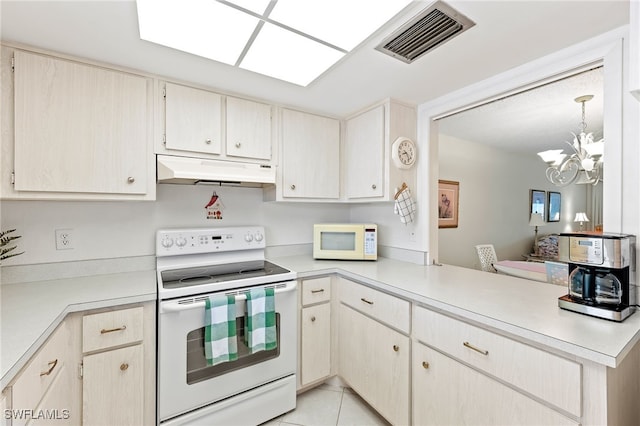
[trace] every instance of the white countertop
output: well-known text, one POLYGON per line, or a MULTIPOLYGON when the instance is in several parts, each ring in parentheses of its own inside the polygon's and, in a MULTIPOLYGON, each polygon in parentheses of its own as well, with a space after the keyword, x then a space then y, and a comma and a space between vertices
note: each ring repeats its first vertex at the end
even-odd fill
POLYGON ((616 367, 640 338, 640 311, 620 323, 591 317, 560 309, 557 302, 558 297, 566 294, 567 289, 562 286, 447 265, 437 266, 424 266, 383 258, 374 262, 334 261, 315 261, 308 256, 295 256, 269 259, 287 268, 297 271, 300 278, 326 273, 338 272, 348 278, 417 302, 425 306, 446 311, 457 316, 555 350, 612 367, 616 367))
POLYGON ((0 330, 1 352, 0 363, 2 378, 0 384, 0 389, 4 388, 42 344, 68 313, 104 307, 155 300, 157 296, 156 281, 156 274, 154 270, 145 271, 127 272, 52 280, 0 285, 0 330))
MULTIPOLYGON (((373 262, 339 261, 317 261, 306 255, 268 259, 298 273, 299 278, 338 273, 345 277, 433 308, 532 343, 611 367, 616 367, 640 338, 640 313, 636 313, 620 324, 559 309, 556 300, 567 292, 565 287, 453 266, 425 266, 383 258, 373 262)), ((0 317, 1 364, 2 376, 0 388, 4 388, 42 344, 68 313, 92 309, 155 300, 157 295, 155 270, 140 271, 0 285, 1 306, 0 317)))

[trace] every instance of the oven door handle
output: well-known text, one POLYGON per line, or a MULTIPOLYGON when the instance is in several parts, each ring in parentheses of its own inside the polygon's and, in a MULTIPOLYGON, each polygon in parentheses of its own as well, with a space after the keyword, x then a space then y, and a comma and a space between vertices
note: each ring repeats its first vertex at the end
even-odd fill
MULTIPOLYGON (((188 299, 165 301, 160 302, 160 313, 179 312, 199 308, 204 308, 205 304, 204 297, 201 301, 196 301, 192 298, 188 299), (185 303, 184 300, 189 300, 189 303, 185 303)), ((294 291, 297 287, 297 281, 291 281, 275 287, 274 293, 277 295, 294 291)), ((225 292, 222 294, 231 294, 235 293, 236 302, 246 300, 246 291, 240 290, 234 292, 225 292)))

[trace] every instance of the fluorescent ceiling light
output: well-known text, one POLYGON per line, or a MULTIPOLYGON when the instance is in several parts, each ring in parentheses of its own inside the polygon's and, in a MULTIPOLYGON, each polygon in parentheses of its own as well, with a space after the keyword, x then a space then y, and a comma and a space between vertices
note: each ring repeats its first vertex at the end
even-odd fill
POLYGON ((186 52, 304 86, 309 84, 406 6, 411 0, 190 0, 137 0, 140 38, 186 52))
POLYGON ((278 0, 269 18, 304 33, 329 43, 349 52, 412 1, 409 0, 323 0, 317 1, 285 0, 278 0))
POLYGON ((303 86, 307 85, 344 56, 344 53, 287 30, 281 28, 274 25, 265 23, 259 34, 240 65, 241 68, 267 75, 303 86))
POLYGON ((209 0, 183 0, 179 1, 165 0, 137 0, 138 15, 140 35, 142 39, 231 65, 235 64, 258 23, 259 19, 217 2, 209 0))

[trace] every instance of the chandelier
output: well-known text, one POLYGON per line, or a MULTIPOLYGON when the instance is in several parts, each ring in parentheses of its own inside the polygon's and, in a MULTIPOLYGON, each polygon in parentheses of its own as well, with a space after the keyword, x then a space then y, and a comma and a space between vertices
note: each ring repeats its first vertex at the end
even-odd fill
POLYGON ((593 133, 586 133, 585 110, 585 103, 592 99, 594 95, 583 95, 574 100, 582 105, 582 114, 581 131, 579 135, 573 134, 573 143, 565 141, 571 148, 573 152, 569 155, 565 154, 562 149, 549 150, 537 154, 547 163, 546 178, 556 186, 566 186, 572 183, 597 185, 602 179, 604 140, 594 141, 593 133))

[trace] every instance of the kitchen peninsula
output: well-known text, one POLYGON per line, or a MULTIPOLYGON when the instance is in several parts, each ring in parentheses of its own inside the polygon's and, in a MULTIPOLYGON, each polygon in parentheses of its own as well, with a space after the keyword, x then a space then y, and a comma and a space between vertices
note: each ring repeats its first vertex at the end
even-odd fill
MULTIPOLYGON (((420 377, 422 373, 437 373, 439 365, 449 365, 443 374, 452 380, 472 380, 465 388, 467 392, 457 391, 457 398, 477 398, 475 385, 486 386, 502 398, 522 410, 516 413, 525 417, 565 424, 632 424, 638 417, 636 406, 628 392, 637 384, 640 353, 637 343, 640 338, 640 315, 633 315, 621 324, 559 310, 556 299, 565 293, 565 287, 445 265, 424 266, 383 258, 375 262, 316 261, 305 255, 269 259, 296 272, 304 288, 306 283, 326 276, 331 279, 332 328, 335 332, 342 327, 341 316, 348 314, 365 320, 374 315, 372 324, 391 331, 404 339, 414 352, 410 358, 407 345, 394 345, 393 353, 406 357, 407 363, 401 385, 409 395, 399 406, 407 408, 389 421, 405 419, 414 424, 422 423, 422 410, 435 408, 427 402, 429 391, 420 377), (372 301, 372 309, 382 306, 381 314, 356 305, 361 290, 372 301), (390 314, 394 301, 404 302, 390 314), (463 340, 454 344, 448 341, 459 336, 463 340), (543 374, 536 378, 530 374, 543 374)), ((43 343, 65 316, 85 306, 89 309, 119 303, 149 301, 152 271, 118 274, 122 278, 137 275, 138 281, 146 284, 135 288, 114 288, 111 294, 86 292, 73 298, 70 306, 60 306, 60 311, 38 320, 38 310, 3 309, 2 324, 23 324, 21 334, 32 336, 30 341, 21 341, 19 347, 3 345, 2 384, 8 384, 34 353, 37 345, 43 343)), ((2 285, 2 302, 5 307, 23 305, 35 285, 47 299, 46 291, 64 297, 76 292, 79 283, 105 279, 99 276, 58 280, 52 286, 41 283, 17 283, 2 285)), ((463 399, 449 404, 464 403, 469 415, 485 415, 501 408, 483 400, 484 409, 463 399)), ((358 379, 342 365, 333 365, 331 371, 350 382, 358 379)), ((16 329, 3 327, 3 341, 17 342, 11 335, 16 329)), ((375 408, 385 414, 385 408, 362 395, 375 408)), ((376 334, 360 333, 375 339, 376 334)), ((449 395, 443 387, 440 393, 449 395)))

